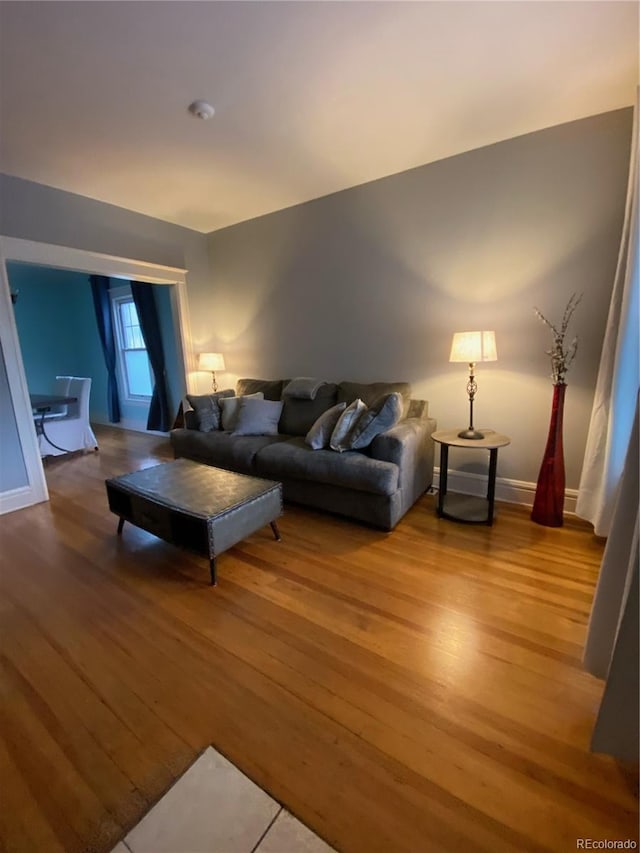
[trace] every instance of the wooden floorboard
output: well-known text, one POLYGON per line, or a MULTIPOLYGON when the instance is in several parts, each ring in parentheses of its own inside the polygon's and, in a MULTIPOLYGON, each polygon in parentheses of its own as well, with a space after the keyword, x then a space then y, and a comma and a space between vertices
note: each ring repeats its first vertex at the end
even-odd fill
POLYGON ((208 560, 177 549, 127 524, 121 538, 106 500, 104 478, 171 459, 166 439, 112 428, 98 428, 100 453, 54 460, 45 467, 51 501, 0 518, 1 573, 0 842, 7 853, 104 853, 112 848, 210 743, 328 842, 344 853, 439 853, 443 851, 566 851, 576 849, 576 838, 637 839, 637 771, 588 750, 603 684, 582 670, 582 649, 603 545, 581 521, 569 521, 560 529, 535 526, 523 508, 500 504, 494 527, 462 525, 435 517, 433 498, 425 495, 390 534, 317 512, 289 506, 280 523, 282 542, 275 542, 268 526, 218 558, 219 586, 208 587, 208 560))

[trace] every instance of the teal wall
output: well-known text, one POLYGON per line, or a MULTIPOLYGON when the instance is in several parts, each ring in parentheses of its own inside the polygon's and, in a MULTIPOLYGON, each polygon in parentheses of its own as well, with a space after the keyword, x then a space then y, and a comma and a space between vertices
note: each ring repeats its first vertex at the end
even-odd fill
POLYGON ((35 265, 9 262, 7 268, 11 290, 19 295, 14 307, 20 345, 29 390, 36 393, 51 391, 56 375, 88 376, 92 378, 90 405, 90 418, 98 422, 108 422, 106 399, 107 375, 96 323, 88 274, 41 267, 35 265))
MULTIPOLYGON (((108 424, 107 394, 107 373, 98 333, 88 274, 41 267, 30 264, 8 262, 7 267, 11 290, 18 293, 15 314, 26 377, 29 390, 36 393, 50 391, 56 375, 91 376, 90 418, 95 422, 108 424)), ((159 285, 154 287, 154 295, 157 303, 165 353, 171 411, 175 412, 184 392, 184 385, 173 326, 170 287, 159 285)), ((149 406, 124 404, 122 413, 124 425, 144 430, 149 406)), ((112 279, 114 287, 128 283, 112 279)))

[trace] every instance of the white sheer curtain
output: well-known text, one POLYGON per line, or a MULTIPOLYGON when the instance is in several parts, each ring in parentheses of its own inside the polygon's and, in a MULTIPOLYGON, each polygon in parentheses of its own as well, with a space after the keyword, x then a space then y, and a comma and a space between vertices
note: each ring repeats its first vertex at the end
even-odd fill
POLYGON ((601 359, 575 513, 593 523, 596 535, 608 537, 616 496, 619 486, 634 419, 635 405, 640 383, 640 354, 639 263, 638 240, 638 125, 639 99, 637 90, 632 142, 629 181, 623 231, 601 359))

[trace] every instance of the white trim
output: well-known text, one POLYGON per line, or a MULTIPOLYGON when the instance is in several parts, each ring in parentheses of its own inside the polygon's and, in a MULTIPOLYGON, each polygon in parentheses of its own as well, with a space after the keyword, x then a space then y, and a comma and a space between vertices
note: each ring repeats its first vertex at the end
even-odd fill
POLYGON ((4 256, 8 260, 21 261, 50 267, 103 275, 113 278, 131 279, 161 284, 185 284, 187 270, 155 264, 148 262, 123 258, 52 244, 41 243, 12 237, 0 236, 0 242, 4 256))
POLYGON ((187 393, 196 394, 198 389, 195 384, 194 375, 196 368, 196 357, 192 347, 192 337, 186 284, 177 283, 170 292, 172 312, 177 321, 174 325, 176 337, 177 348, 182 354, 185 371, 185 382, 187 393))
POLYGON ((0 493, 0 515, 4 514, 25 508, 43 500, 47 500, 48 496, 34 501, 34 490, 29 484, 6 492, 0 493))
MULTIPOLYGON (((497 477, 495 498, 500 501, 527 506, 533 506, 536 488, 536 483, 497 477)), ((460 472, 450 469, 448 473, 447 484, 448 491, 481 497, 485 497, 487 492, 487 476, 468 472, 460 472)), ((565 489, 565 513, 575 514, 575 507, 578 493, 576 489, 565 489)), ((434 487, 439 488, 439 469, 437 466, 434 470, 434 487)))
POLYGON ((131 431, 140 432, 150 435, 157 435, 166 438, 168 433, 159 431, 146 429, 146 421, 136 420, 132 418, 121 417, 121 420, 117 423, 113 423, 103 420, 93 419, 91 423, 111 428, 131 431))
POLYGON ((27 485, 0 494, 0 513, 8 512, 50 499, 42 464, 19 342, 8 278, 4 261, 2 240, 0 243, 0 275, 2 282, 0 289, 0 341, 3 351, 10 394, 16 421, 18 436, 22 450, 27 477, 27 485))
MULTIPOLYGON (((195 360, 191 347, 191 333, 186 284, 186 269, 172 267, 62 246, 0 235, 0 270, 2 281, 0 289, 0 341, 3 347, 10 390, 29 480, 29 501, 16 509, 49 499, 46 482, 35 431, 26 379, 11 300, 5 261, 16 261, 118 278, 173 286, 171 294, 177 337, 185 368, 185 385, 188 392, 192 392, 193 374, 195 360)), ((9 511, 3 508, 5 502, 0 502, 0 512, 9 511)))

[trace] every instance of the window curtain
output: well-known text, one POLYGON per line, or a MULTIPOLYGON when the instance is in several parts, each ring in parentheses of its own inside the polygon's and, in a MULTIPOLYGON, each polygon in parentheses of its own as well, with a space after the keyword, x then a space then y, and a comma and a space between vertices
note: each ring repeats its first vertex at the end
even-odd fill
POLYGON ((171 428, 171 424, 166 377, 164 352, 162 342, 159 319, 153 291, 154 285, 137 282, 131 282, 131 291, 138 315, 145 344, 153 372, 155 382, 147 420, 147 429, 166 432, 171 428))
POLYGON ((109 293, 110 281, 108 277, 91 274, 90 279, 97 325, 108 375, 107 398, 108 414, 110 422, 117 424, 120 420, 120 408, 116 369, 116 348, 109 293))
POLYGON ((623 231, 597 381, 575 513, 593 523, 596 535, 609 536, 612 516, 633 424, 635 402, 640 384, 638 209, 638 96, 637 92, 632 140, 630 171, 623 231))
POLYGON ((638 576, 640 559, 639 541, 640 529, 640 474, 638 463, 640 449, 638 419, 638 408, 636 407, 634 424, 612 521, 611 530, 604 554, 589 624, 584 654, 584 667, 596 677, 607 679, 592 738, 591 749, 597 752, 604 752, 626 760, 637 760, 639 745, 638 729, 639 653, 638 647, 639 620, 638 576))

